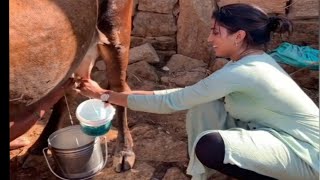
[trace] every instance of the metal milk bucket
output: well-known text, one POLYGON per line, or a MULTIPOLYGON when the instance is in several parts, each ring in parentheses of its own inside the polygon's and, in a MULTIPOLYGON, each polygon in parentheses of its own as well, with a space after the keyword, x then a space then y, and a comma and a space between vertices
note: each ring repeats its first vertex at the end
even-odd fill
POLYGON ((87 179, 92 177, 105 167, 107 160, 107 143, 105 140, 105 156, 103 159, 103 154, 100 142, 100 138, 98 137, 89 136, 83 133, 79 125, 73 125, 56 131, 49 136, 48 141, 48 147, 43 149, 43 153, 48 166, 51 172, 57 177, 61 179, 87 179), (47 148, 51 151, 54 161, 57 167, 58 173, 54 172, 49 163, 46 152, 47 148))

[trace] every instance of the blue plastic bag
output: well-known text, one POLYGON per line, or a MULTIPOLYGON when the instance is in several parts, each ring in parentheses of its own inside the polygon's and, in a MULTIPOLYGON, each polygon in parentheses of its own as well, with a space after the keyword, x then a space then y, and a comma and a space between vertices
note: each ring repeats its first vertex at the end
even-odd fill
POLYGON ((311 48, 312 47, 306 46, 301 46, 295 45, 285 42, 280 45, 280 46, 273 50, 269 53, 277 62, 286 64, 299 68, 307 68, 313 70, 319 70, 319 50, 311 48))

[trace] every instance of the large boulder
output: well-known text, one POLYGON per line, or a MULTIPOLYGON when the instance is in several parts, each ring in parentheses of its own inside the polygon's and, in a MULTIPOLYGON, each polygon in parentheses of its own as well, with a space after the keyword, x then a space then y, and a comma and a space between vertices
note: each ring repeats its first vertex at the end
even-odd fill
POLYGON ((288 17, 291 19, 308 19, 313 18, 318 19, 319 17, 319 1, 317 0, 291 0, 291 4, 292 4, 289 8, 289 9, 288 17))
POLYGON ((210 55, 207 40, 208 35, 209 37, 211 22, 211 15, 214 8, 215 0, 185 0, 183 1, 179 1, 180 5, 180 12, 178 20, 178 29, 177 38, 178 54, 181 54, 190 57, 206 61, 210 61, 210 55))
POLYGON ((194 69, 200 67, 205 67, 208 65, 200 60, 195 59, 185 56, 184 56, 180 54, 176 54, 171 57, 166 66, 169 68, 169 72, 171 72, 184 71, 184 72, 193 70, 194 69))
POLYGON ((159 13, 163 13, 167 14, 172 13, 174 6, 177 2, 179 0, 139 0, 139 3, 138 10, 143 11, 147 11, 159 13))
POLYGON ((129 64, 131 64, 140 61, 145 61, 151 63, 157 63, 160 61, 158 56, 154 48, 148 43, 147 43, 140 46, 135 47, 131 49, 130 48, 129 55, 129 64))
MULTIPOLYGON (((262 9, 267 13, 272 14, 285 14, 285 8, 284 8, 287 4, 288 0, 270 0, 266 1, 260 0, 218 0, 218 3, 219 7, 229 4, 238 3, 243 3, 256 5, 262 9)), ((302 0, 298 0, 300 1, 302 0)))
POLYGON ((174 16, 171 14, 163 14, 147 12, 143 12, 139 11, 136 15, 133 21, 133 28, 132 35, 135 36, 145 37, 148 36, 165 36, 172 35, 176 34, 177 28, 174 16))

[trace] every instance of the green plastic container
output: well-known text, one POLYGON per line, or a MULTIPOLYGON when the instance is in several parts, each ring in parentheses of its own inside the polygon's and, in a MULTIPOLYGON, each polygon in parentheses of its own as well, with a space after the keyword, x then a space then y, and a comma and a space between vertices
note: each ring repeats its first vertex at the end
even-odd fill
POLYGON ((100 136, 105 134, 110 130, 111 126, 111 121, 113 118, 115 114, 115 108, 111 105, 109 104, 106 108, 104 103, 100 100, 96 99, 90 99, 83 102, 77 107, 76 112, 76 116, 80 123, 81 128, 84 133, 91 136, 100 136))

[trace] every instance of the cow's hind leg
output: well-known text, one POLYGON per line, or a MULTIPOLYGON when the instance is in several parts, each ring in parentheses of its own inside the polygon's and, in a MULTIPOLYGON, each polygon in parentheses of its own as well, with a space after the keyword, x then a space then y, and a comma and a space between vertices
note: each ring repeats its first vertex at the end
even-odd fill
POLYGON ((40 135, 34 144, 28 149, 28 153, 26 153, 24 157, 22 157, 23 164, 23 168, 25 168, 32 167, 41 162, 44 160, 42 155, 42 150, 49 145, 47 140, 50 135, 55 131, 60 128, 60 125, 62 121, 63 117, 63 113, 65 112, 66 106, 64 99, 65 98, 61 98, 53 107, 53 109, 49 119, 45 127, 40 135))
POLYGON ((65 111, 67 107, 66 108, 66 103, 64 99, 64 97, 62 97, 53 107, 53 109, 50 117, 45 127, 37 140, 28 150, 29 153, 35 155, 42 155, 42 149, 48 146, 47 141, 48 137, 59 128, 60 123, 62 120, 63 114, 65 111))

